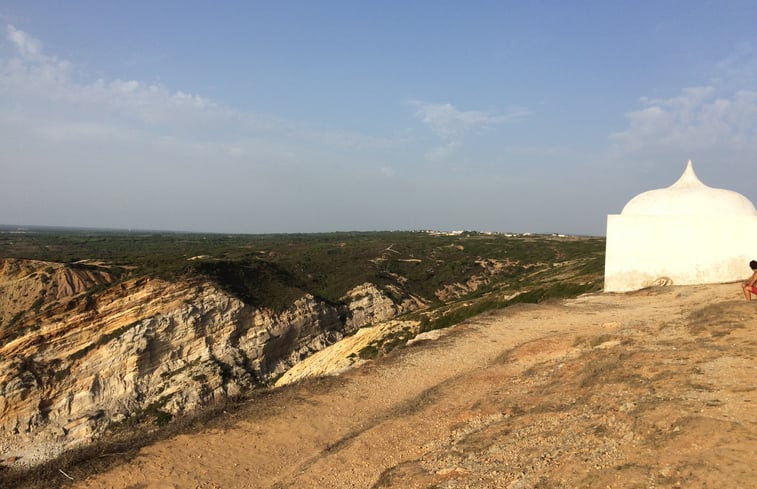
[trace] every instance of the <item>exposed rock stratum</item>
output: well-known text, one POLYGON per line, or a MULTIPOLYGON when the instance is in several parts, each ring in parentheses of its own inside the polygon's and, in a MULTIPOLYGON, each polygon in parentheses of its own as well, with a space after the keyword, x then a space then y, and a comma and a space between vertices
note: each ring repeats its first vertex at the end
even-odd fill
POLYGON ((66 449, 91 441, 112 425, 136 416, 152 416, 160 421, 272 382, 295 364, 367 324, 383 321, 422 306, 422 299, 408 295, 396 304, 385 291, 367 282, 349 291, 338 306, 306 294, 281 312, 252 307, 205 280, 166 281, 154 278, 132 279, 116 283, 109 273, 95 269, 79 269, 56 263, 6 259, 0 261, 0 318, 6 326, 0 347, 0 454, 28 465, 51 458, 66 449))

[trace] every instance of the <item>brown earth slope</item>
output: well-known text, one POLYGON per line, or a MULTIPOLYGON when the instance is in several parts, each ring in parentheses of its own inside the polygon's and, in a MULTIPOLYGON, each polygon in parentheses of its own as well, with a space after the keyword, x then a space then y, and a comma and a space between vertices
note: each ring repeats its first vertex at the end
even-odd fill
POLYGON ((20 320, 27 313, 33 310, 37 312, 43 307, 55 307, 57 303, 95 287, 113 282, 114 278, 109 272, 95 269, 73 268, 64 264, 31 260, 19 260, 11 258, 0 258, 0 324, 20 320))
POLYGON ((332 378, 302 381, 251 402, 232 416, 219 418, 198 432, 183 434, 143 448, 136 457, 102 474, 87 475, 84 467, 70 469, 74 488, 173 488, 541 488, 757 487, 757 302, 744 302, 737 284, 650 289, 630 294, 597 294, 549 304, 514 307, 480 317, 445 331, 439 340, 419 343, 332 378))

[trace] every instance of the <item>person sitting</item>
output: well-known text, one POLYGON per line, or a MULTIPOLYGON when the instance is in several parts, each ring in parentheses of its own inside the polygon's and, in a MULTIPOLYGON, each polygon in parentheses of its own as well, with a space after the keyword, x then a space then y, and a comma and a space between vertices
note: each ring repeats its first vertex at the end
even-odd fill
POLYGON ((751 278, 744 282, 743 281, 742 287, 745 297, 747 301, 751 301, 751 295, 753 294, 757 295, 757 261, 753 260, 748 263, 753 272, 751 278))

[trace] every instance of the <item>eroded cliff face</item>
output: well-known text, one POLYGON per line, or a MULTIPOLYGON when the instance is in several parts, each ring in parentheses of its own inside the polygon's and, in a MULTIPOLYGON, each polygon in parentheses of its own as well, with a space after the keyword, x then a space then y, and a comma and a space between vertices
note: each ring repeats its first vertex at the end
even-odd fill
POLYGON ((0 332, 0 452, 6 457, 20 457, 20 463, 31 464, 48 459, 66 449, 90 441, 113 423, 148 415, 163 420, 273 381, 298 362, 367 324, 383 321, 424 305, 419 297, 401 297, 401 290, 382 290, 371 284, 363 284, 346 293, 341 305, 332 305, 306 294, 281 313, 253 307, 220 290, 212 282, 196 280, 171 282, 147 278, 127 280, 93 294, 92 287, 104 288, 113 278, 104 272, 73 270, 61 264, 6 259, 0 266, 0 299, 4 318, 0 332), (40 307, 31 307, 39 297, 47 298, 40 307))
POLYGON ((30 260, 6 259, 0 257, 0 324, 19 321, 27 312, 39 312, 43 306, 49 306, 60 300, 79 294, 94 287, 113 282, 114 277, 106 271, 80 268, 72 268, 63 264, 30 260))
POLYGON ((442 301, 447 301, 457 299, 476 291, 480 287, 490 283, 493 277, 505 273, 511 268, 519 264, 517 261, 480 258, 474 262, 481 267, 481 272, 470 276, 466 282, 458 282, 446 285, 435 292, 436 297, 442 301))

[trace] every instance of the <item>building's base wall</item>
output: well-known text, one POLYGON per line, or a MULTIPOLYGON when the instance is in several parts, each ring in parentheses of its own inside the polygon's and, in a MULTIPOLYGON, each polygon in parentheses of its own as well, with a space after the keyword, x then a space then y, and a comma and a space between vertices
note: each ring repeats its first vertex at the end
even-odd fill
POLYGON ((719 217, 715 216, 695 217, 636 216, 608 215, 607 227, 606 256, 604 291, 609 292, 632 291, 664 282, 681 285, 729 282, 747 278, 751 272, 747 263, 753 259, 757 260, 757 216, 719 217))

